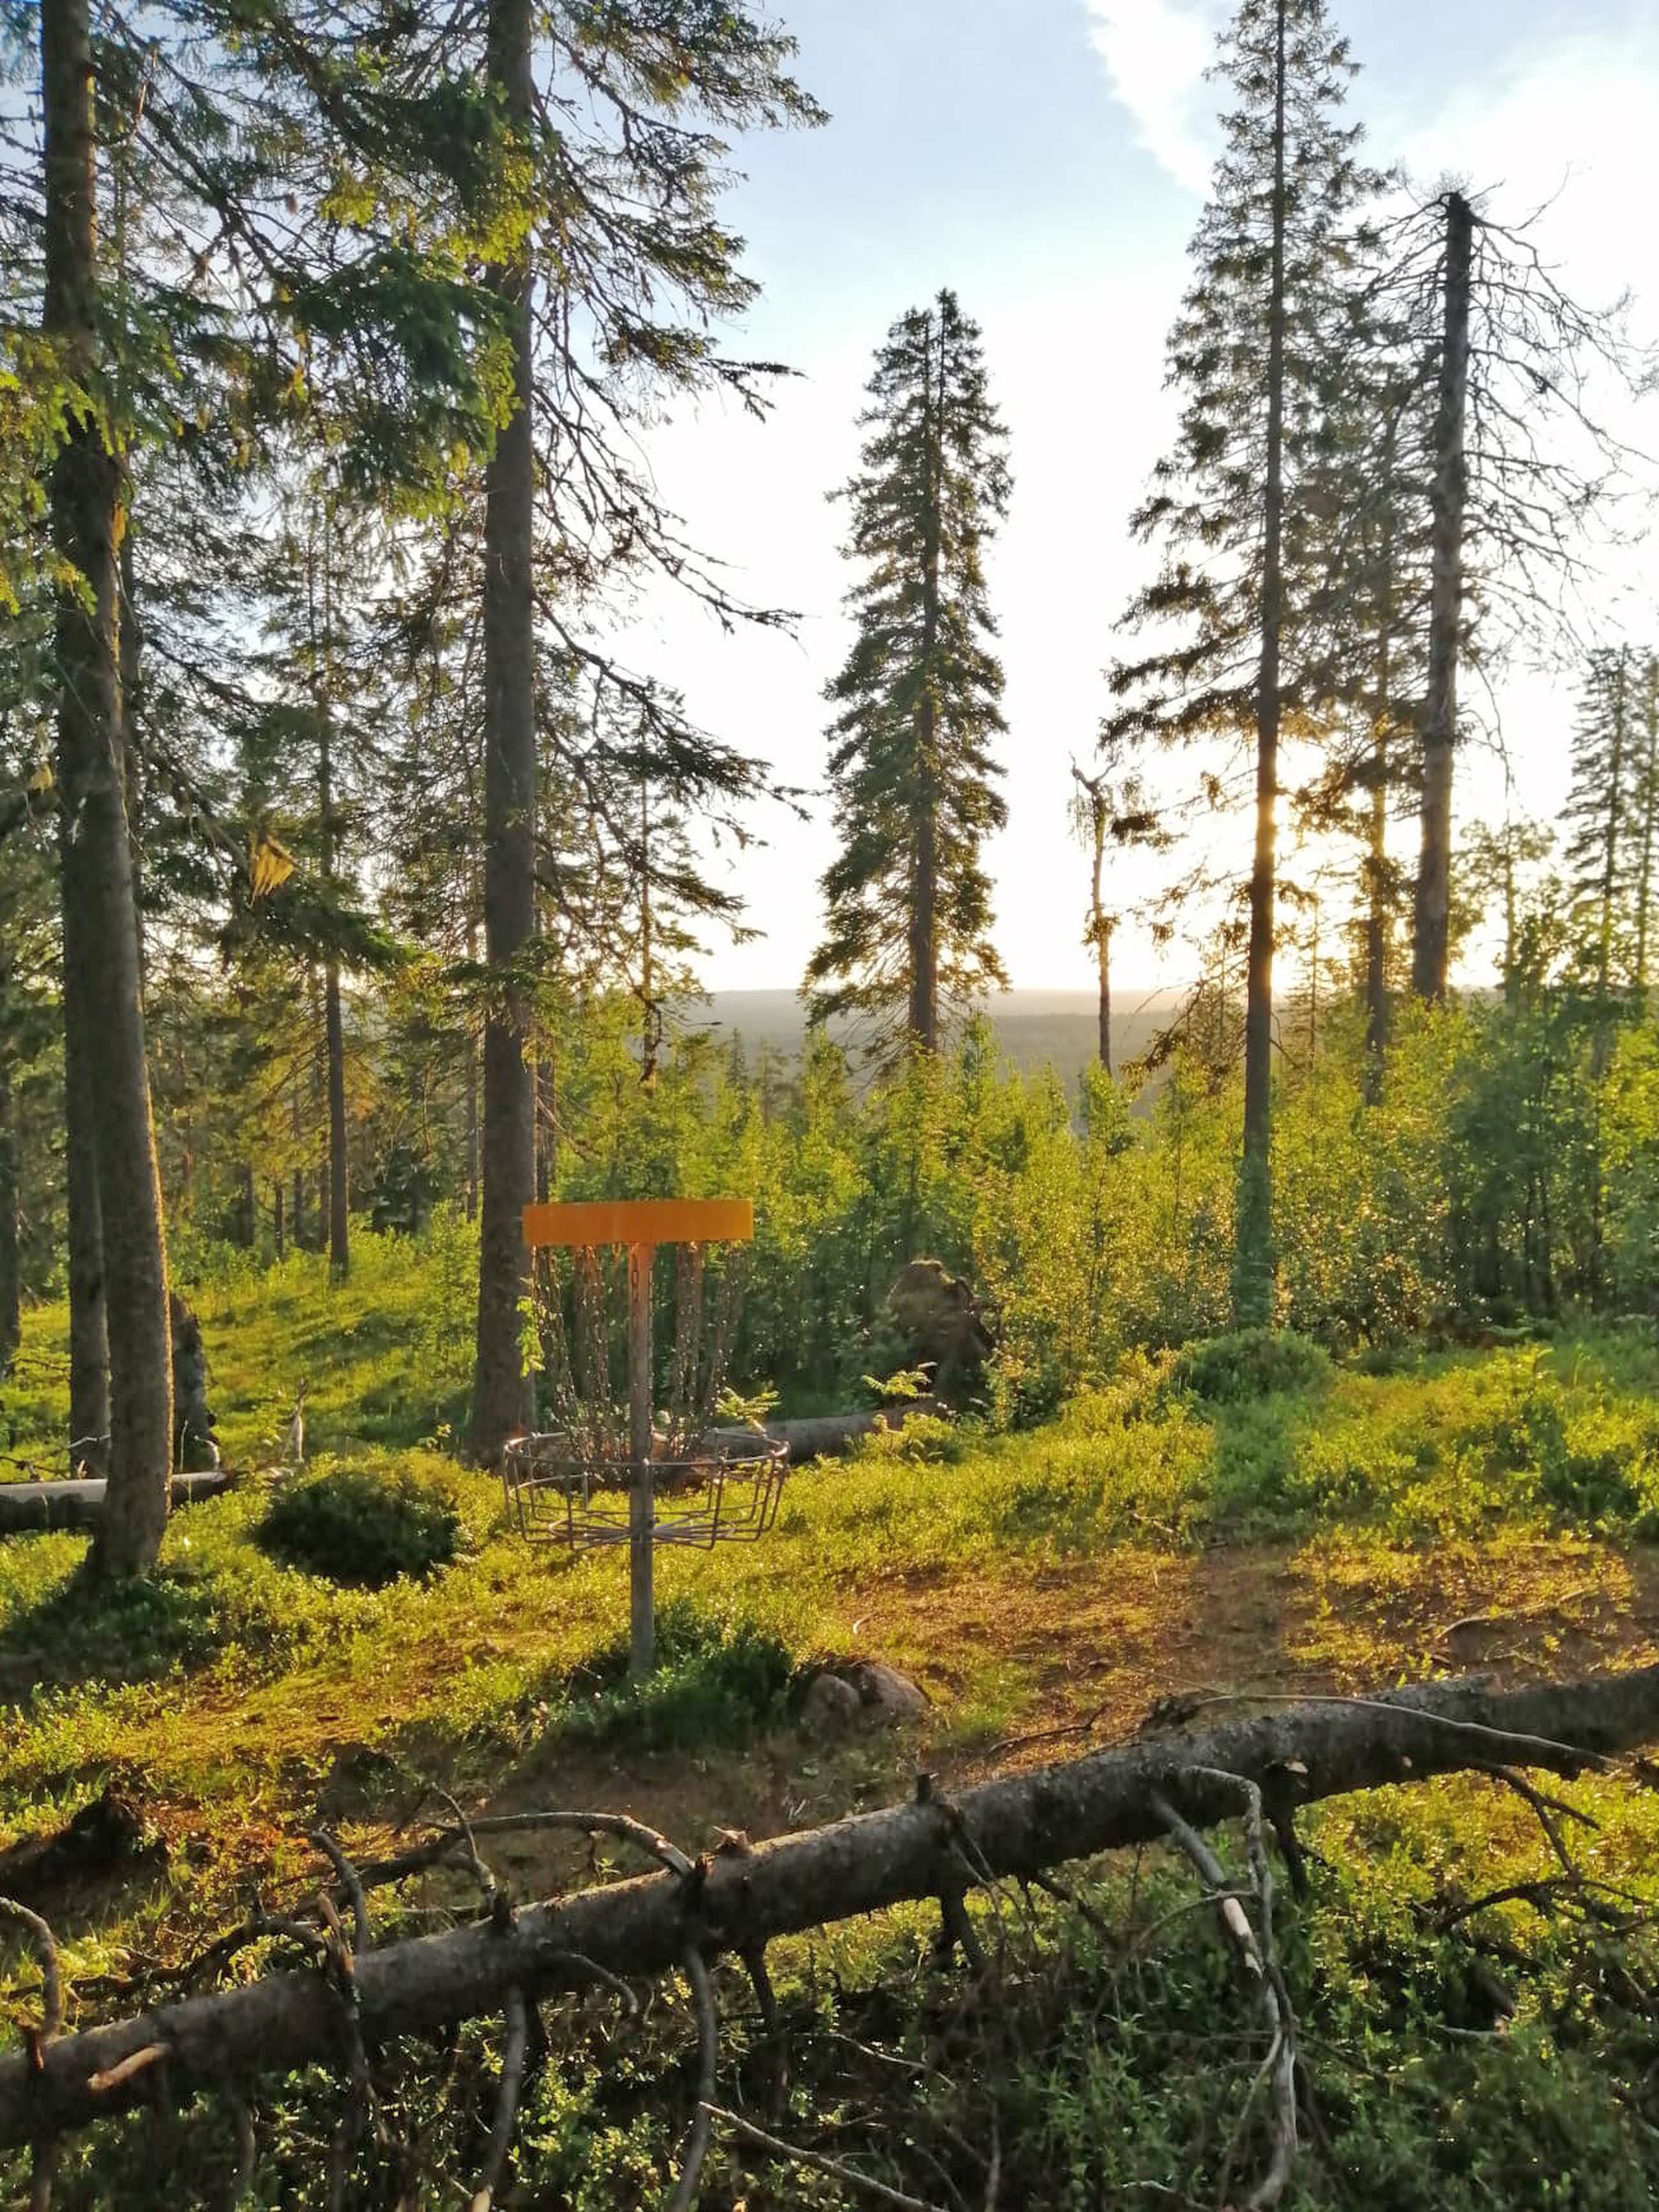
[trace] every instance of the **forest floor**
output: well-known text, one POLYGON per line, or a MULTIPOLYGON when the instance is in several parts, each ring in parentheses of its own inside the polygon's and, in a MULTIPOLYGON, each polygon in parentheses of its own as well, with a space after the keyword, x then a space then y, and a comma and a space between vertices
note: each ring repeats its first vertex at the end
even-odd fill
MULTIPOLYGON (((1002 1438, 927 1425, 792 1477, 769 1543, 661 1561, 662 1668, 641 1692, 623 1680, 624 1562, 527 1546, 506 1526, 498 1489, 441 1455, 445 1370, 434 1355, 434 1300, 409 1302, 407 1327, 294 1266, 272 1286, 235 1285, 198 1299, 228 1436, 253 1463, 303 1358, 324 1466, 398 1463, 456 1497, 469 1539, 464 1556, 428 1583, 351 1590, 276 1562, 258 1540, 269 1493, 255 1480, 173 1517, 160 1577, 122 1601, 90 1599, 76 1577, 82 1539, 41 1534, 0 1543, 0 1846, 52 1829, 112 1782, 137 1804, 159 1848, 133 1877, 51 1900, 72 1982, 177 1958, 240 1915, 251 1884, 301 1891, 317 1874, 303 1832, 322 1815, 358 1856, 379 1853, 441 1787, 474 1811, 599 1805, 636 1813, 696 1850, 721 1826, 766 1836, 904 1796, 919 1765, 955 1783, 1128 1737, 1164 1702, 1370 1690, 1437 1674, 1567 1674, 1659 1656, 1659 1346, 1639 1328, 1480 1352, 1415 1353, 1311 1378, 1303 1389, 1208 1403, 1175 1386, 1169 1363, 1141 1362, 1043 1428, 1002 1438), (860 1656, 884 1660, 916 1678, 933 1701, 924 1723, 824 1738, 803 1730, 799 1693, 814 1668, 860 1656), (416 1373, 427 1397, 393 1437, 386 1409, 416 1373)), ((1423 1806, 1397 1885, 1548 1866, 1544 1841, 1480 1782, 1378 1796, 1423 1806)), ((61 1314, 32 1316, 8 1449, 26 1457, 58 1413, 52 1359, 61 1314)), ((1644 1794, 1600 1784, 1603 1872, 1647 1880, 1655 1819, 1644 1794)), ((503 1842, 497 1869, 524 1895, 592 1877, 580 1845, 503 1842)), ((25 2012, 30 1971, 18 1959, 9 1998, 25 2012)), ((1615 2193, 1542 2202, 1650 2202, 1615 2193)), ((755 2202, 840 2203, 836 2193, 755 2202)))

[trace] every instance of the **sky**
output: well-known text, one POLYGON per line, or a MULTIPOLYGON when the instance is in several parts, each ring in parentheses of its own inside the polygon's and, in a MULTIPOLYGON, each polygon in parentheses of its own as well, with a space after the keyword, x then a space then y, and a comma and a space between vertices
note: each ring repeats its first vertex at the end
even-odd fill
MULTIPOLYGON (((805 823, 770 805, 753 817, 760 844, 711 860, 746 896, 755 942, 710 945, 702 980, 716 989, 794 986, 821 926, 817 880, 836 842, 823 786, 827 683, 847 649, 840 512, 825 496, 856 464, 859 413, 873 350, 896 315, 950 285, 982 329, 989 382, 1008 428, 1015 495, 988 568, 1006 675, 1007 828, 988 846, 1000 951, 1015 987, 1087 988, 1093 971, 1081 938, 1087 864, 1066 830, 1071 763, 1091 751, 1122 610, 1150 562, 1126 522, 1170 432, 1176 401, 1164 387, 1164 338, 1188 275, 1185 252, 1206 191, 1220 88, 1204 78, 1226 9, 1212 0, 777 0, 777 14, 799 42, 799 78, 831 112, 823 130, 738 140, 725 216, 744 236, 762 297, 726 339, 732 349, 793 367, 763 426, 717 404, 653 428, 644 445, 660 489, 743 597, 799 614, 794 636, 724 632, 702 611, 654 595, 629 615, 633 647, 712 730, 772 763, 777 783, 815 791, 805 823)), ((1565 286, 1589 303, 1633 289, 1636 332, 1659 337, 1659 3, 1642 0, 1334 0, 1333 14, 1364 68, 1349 99, 1379 165, 1399 161, 1425 187, 1449 174, 1491 192, 1494 216, 1517 221, 1548 202, 1536 235, 1565 286)), ((1572 688, 1560 673, 1517 665, 1496 693, 1508 765, 1484 746, 1459 759, 1458 814, 1501 820, 1507 805, 1552 821, 1565 795, 1572 688)), ((1611 635, 1649 637, 1648 554, 1611 556, 1592 611, 1611 635)), ((1131 915, 1116 943, 1117 974, 1135 988, 1181 983, 1194 966, 1187 947, 1158 953, 1131 915)), ((1159 860, 1119 862, 1111 891, 1126 911, 1158 887, 1159 860)))

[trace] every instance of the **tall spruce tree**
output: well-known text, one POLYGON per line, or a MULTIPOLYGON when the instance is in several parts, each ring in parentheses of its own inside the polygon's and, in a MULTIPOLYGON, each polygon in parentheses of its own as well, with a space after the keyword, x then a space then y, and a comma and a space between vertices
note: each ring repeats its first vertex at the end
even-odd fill
POLYGON ((1004 430, 989 395, 977 329, 946 289, 932 305, 902 315, 877 355, 860 469, 841 490, 852 512, 847 553, 866 570, 846 596, 857 636, 827 696, 841 709, 831 726, 830 781, 843 842, 822 881, 828 908, 825 934, 806 969, 814 1020, 848 1012, 866 1018, 884 1052, 939 1050, 945 1007, 1006 978, 991 939, 991 889, 981 860, 983 841, 1006 820, 992 745, 1006 727, 982 556, 1011 492, 1004 430))
POLYGON ((50 478, 50 512, 58 570, 55 641, 65 1029, 73 1082, 88 1085, 92 1100, 110 1368, 108 1490, 91 1555, 94 1571, 118 1579, 143 1571, 155 1561, 167 1516, 173 1441, 166 1254, 150 1100, 122 748, 118 559, 124 516, 120 425, 113 417, 105 349, 92 31, 85 0, 59 0, 41 15, 41 113, 44 231, 43 334, 55 351, 66 422, 50 478))
POLYGON ((1570 831, 1565 853, 1567 877, 1584 926, 1582 956, 1597 994, 1605 1002, 1613 992, 1645 990, 1658 793, 1656 789, 1656 706, 1653 663, 1623 647, 1596 649, 1589 657, 1572 744, 1572 776, 1564 817, 1570 831))
POLYGON ((716 788, 731 764, 745 789, 759 789, 758 767, 709 745, 657 691, 623 672, 594 641, 593 604, 624 577, 666 576, 731 616, 741 614, 667 511, 633 447, 633 430, 664 396, 726 389, 758 406, 759 368, 721 355, 709 325, 749 304, 757 287, 738 266, 742 243, 714 219, 728 128, 822 119, 787 72, 793 42, 744 6, 564 5, 534 10, 526 0, 488 0, 481 56, 470 23, 448 40, 453 66, 479 59, 505 160, 499 176, 509 210, 490 246, 485 279, 511 354, 511 382, 484 485, 483 923, 490 992, 484 1028, 481 1127, 481 1252, 471 1449, 487 1461, 530 1413, 520 1319, 529 1280, 521 1215, 536 1190, 532 973, 537 964, 538 653, 550 646, 607 698, 649 698, 655 733, 697 781, 716 788))
POLYGON ((1271 1128, 1273 956, 1280 741, 1286 726, 1311 735, 1330 707, 1323 634, 1337 544, 1327 499, 1310 494, 1326 479, 1334 362, 1346 331, 1345 285, 1358 205, 1375 183, 1356 158, 1359 130, 1339 119, 1352 64, 1320 0, 1244 0, 1221 43, 1219 69, 1237 93, 1208 202, 1192 245, 1196 275, 1169 342, 1170 380, 1185 396, 1175 451, 1156 467, 1152 493, 1133 519, 1136 532, 1164 546, 1161 573, 1129 609, 1129 623, 1179 632, 1146 659, 1115 666, 1111 688, 1126 704, 1108 725, 1109 734, 1252 744, 1254 753, 1254 855, 1249 876, 1243 1119, 1233 1302, 1240 1324, 1266 1323, 1273 1310, 1271 1128))

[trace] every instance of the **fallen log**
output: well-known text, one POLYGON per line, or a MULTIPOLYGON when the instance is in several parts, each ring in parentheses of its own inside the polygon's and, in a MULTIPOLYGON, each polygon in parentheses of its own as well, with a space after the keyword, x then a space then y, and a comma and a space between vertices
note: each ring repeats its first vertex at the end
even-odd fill
MULTIPOLYGON (((769 1440, 785 1443, 788 1462, 797 1466, 814 1458, 843 1454, 862 1437, 880 1430, 897 1431, 910 1419, 927 1414, 941 1414, 945 1409, 934 1399, 920 1399, 884 1407, 767 1422, 763 1426, 769 1440)), ((753 1431, 738 1428, 723 1428, 712 1431, 705 1442, 752 1440, 753 1431)))
MULTIPOLYGON (((1310 1699, 1194 1732, 1156 1735, 1033 1772, 998 1778, 948 1801, 923 1787, 916 1800, 733 1852, 659 1873, 357 1954, 353 1963, 355 2020, 366 2043, 501 2010, 511 1990, 533 1997, 614 1977, 655 1975, 678 1967, 689 1953, 761 1954, 768 1941, 996 1877, 1037 1876, 1061 1863, 1165 1836, 1171 1809, 1196 1830, 1238 1814, 1241 1778, 1258 1788, 1268 1809, 1501 1762, 1571 1774, 1659 1738, 1659 1666, 1575 1681, 1495 1692, 1480 1678, 1413 1686, 1373 1700, 1310 1699)), ((230 1991, 187 1999, 0 2061, 0 2147, 40 2142, 136 2104, 151 2094, 138 2054, 162 2052, 170 2096, 198 2087, 231 2088, 258 2071, 293 2069, 339 2049, 343 1999, 339 1981, 321 1972, 282 1972, 230 1991)))
MULTIPOLYGON (((101 1519, 106 1484, 102 1478, 84 1477, 0 1485, 0 1534, 92 1528, 101 1519)), ((222 1492, 230 1486, 231 1477, 224 1469, 209 1472, 176 1474, 171 1480, 171 1504, 176 1508, 222 1492)))

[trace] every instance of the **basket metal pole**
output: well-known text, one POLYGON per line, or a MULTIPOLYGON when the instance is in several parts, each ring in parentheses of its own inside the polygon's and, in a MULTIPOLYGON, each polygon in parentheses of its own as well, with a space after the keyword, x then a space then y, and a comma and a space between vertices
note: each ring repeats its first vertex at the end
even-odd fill
POLYGON ((630 1616, 630 1676, 640 1680, 650 1674, 654 1658, 653 1542, 652 1289, 654 1247, 633 1243, 628 1247, 629 1442, 631 1486, 629 1504, 630 1616))

